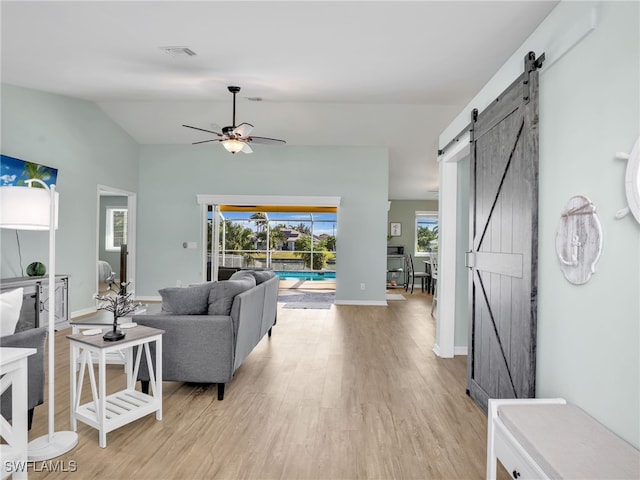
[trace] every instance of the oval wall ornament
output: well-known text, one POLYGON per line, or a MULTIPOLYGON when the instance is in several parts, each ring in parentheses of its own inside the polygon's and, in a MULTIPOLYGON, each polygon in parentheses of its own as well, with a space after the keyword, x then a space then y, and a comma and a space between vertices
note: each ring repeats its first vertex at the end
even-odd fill
POLYGON ((618 211, 616 215, 617 219, 624 218, 630 211, 638 223, 640 223, 640 136, 632 148, 631 153, 627 154, 623 152, 617 152, 615 156, 619 159, 628 160, 625 177, 625 188, 628 206, 618 211))
POLYGON ((596 212, 596 207, 587 196, 577 195, 570 198, 565 207, 559 221, 556 233, 556 250, 560 263, 561 269, 566 279, 573 284, 583 284, 589 281, 595 270, 595 266, 601 256, 603 237, 601 224, 596 212))

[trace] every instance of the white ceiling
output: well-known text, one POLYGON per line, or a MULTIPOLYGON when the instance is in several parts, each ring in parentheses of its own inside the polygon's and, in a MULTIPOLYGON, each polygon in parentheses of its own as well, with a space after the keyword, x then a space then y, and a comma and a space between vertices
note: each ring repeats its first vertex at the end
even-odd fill
MULTIPOLYGON (((438 187, 436 138, 555 6, 557 1, 350 1, 252 1, 215 1, 61 2, 1 1, 2 82, 93 101, 136 140, 144 144, 184 144, 209 138, 204 134, 181 127, 183 123, 207 128, 231 124, 231 97, 227 85, 240 85, 237 120, 255 124, 253 134, 284 139, 291 145, 370 145, 390 147, 389 199, 428 199, 438 187), (160 49, 165 46, 187 46, 198 54, 193 57, 172 57, 160 49), (261 97, 261 102, 249 101, 248 97, 261 97)), ((256 145, 254 155, 268 146, 256 145)))

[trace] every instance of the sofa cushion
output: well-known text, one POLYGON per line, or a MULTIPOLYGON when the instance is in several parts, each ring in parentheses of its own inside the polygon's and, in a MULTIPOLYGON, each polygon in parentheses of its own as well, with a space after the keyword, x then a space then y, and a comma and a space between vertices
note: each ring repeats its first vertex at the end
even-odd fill
POLYGON ((232 306, 235 296, 256 286, 256 282, 254 276, 248 275, 240 278, 232 279, 215 283, 209 294, 208 315, 229 315, 231 311, 232 306))
POLYGON ((209 282, 201 284, 187 287, 171 287, 162 289, 158 291, 163 299, 162 311, 172 313, 178 315, 196 315, 207 314, 208 308, 209 293, 216 282, 209 282))
POLYGON ((258 285, 274 277, 275 273, 271 270, 242 270, 237 272, 231 277, 232 279, 245 277, 247 274, 254 277, 257 285, 258 285))
POLYGON ((0 294, 0 337, 15 334, 15 329, 19 319, 23 300, 23 288, 20 288, 0 294))

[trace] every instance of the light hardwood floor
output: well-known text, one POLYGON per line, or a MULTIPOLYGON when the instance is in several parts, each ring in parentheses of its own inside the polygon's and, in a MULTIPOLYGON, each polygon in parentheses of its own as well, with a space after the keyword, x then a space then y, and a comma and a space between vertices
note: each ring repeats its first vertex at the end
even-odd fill
MULTIPOLYGON (((433 353, 435 322, 429 313, 431 296, 417 292, 402 301, 390 301, 388 307, 332 306, 330 310, 283 309, 279 303, 278 320, 271 338, 264 337, 227 386, 224 401, 217 401, 215 386, 164 382, 163 421, 151 415, 107 434, 107 449, 98 448, 98 431, 79 422, 79 444, 74 450, 56 460, 63 461, 56 468, 69 469, 75 461, 77 472, 48 472, 39 461, 30 473, 30 478, 141 479, 479 479, 485 476, 486 417, 465 394, 466 358, 440 359, 433 353)), ((69 349, 66 330, 56 333, 56 430, 69 430, 69 349)), ((47 432, 47 404, 37 407, 30 440, 47 432)), ((108 393, 125 385, 122 366, 110 365, 108 369, 108 393)))

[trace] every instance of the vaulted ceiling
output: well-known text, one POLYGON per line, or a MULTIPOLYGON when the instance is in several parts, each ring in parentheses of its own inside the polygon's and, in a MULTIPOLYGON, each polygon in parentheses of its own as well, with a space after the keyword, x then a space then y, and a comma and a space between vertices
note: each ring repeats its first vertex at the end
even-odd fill
POLYGON ((253 123, 255 135, 286 139, 289 145, 372 145, 389 147, 389 199, 431 199, 438 188, 437 139, 441 132, 556 5, 556 1, 226 1, 151 1, 21 2, 1 1, 2 82, 96 102, 117 123, 141 144, 188 144, 208 137, 180 126, 184 123, 209 128, 231 124, 231 97, 226 87, 233 84, 243 87, 238 97, 238 120, 253 123), (171 46, 189 47, 196 56, 171 56, 161 48, 171 46))

